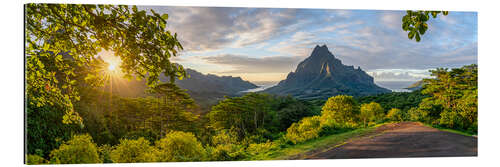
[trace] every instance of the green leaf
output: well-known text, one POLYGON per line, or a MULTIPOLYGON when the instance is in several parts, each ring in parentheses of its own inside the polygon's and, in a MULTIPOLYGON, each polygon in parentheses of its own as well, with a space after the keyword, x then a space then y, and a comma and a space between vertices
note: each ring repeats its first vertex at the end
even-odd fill
POLYGON ((167 15, 169 14, 163 14, 161 17, 162 19, 167 20, 169 16, 167 15))
POLYGON ((415 34, 415 31, 410 31, 408 34, 408 38, 410 39, 414 39, 413 38, 415 34))
POLYGON ((43 50, 47 51, 50 47, 50 44, 45 43, 43 46, 43 50))
POLYGON ((436 17, 438 13, 434 11, 430 14, 432 14, 433 18, 437 18, 436 17))
POLYGON ((62 55, 58 54, 58 56, 57 54, 55 60, 61 62, 62 60, 62 55))
POLYGON ((419 42, 420 40, 421 39, 419 34, 417 33, 415 37, 416 41, 419 42))

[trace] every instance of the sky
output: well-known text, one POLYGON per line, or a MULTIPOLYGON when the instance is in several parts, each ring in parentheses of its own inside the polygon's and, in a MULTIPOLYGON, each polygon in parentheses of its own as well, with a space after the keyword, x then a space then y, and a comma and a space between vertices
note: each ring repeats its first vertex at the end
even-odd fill
POLYGON ((203 73, 207 73, 227 76, 238 76, 251 82, 270 81, 279 81, 285 79, 288 73, 294 71, 297 64, 310 55, 315 46, 326 44, 331 52, 346 65, 359 66, 377 81, 416 81, 429 76, 428 70, 440 67, 451 68, 459 67, 477 62, 477 12, 460 12, 450 11, 447 16, 439 16, 428 21, 429 28, 419 43, 407 38, 407 33, 401 29, 402 19, 407 11, 360 10, 310 9, 271 8, 232 8, 198 7, 143 6, 140 9, 152 9, 159 13, 166 13, 170 16, 167 21, 168 30, 176 33, 184 49, 179 56, 171 59, 175 62, 203 73))

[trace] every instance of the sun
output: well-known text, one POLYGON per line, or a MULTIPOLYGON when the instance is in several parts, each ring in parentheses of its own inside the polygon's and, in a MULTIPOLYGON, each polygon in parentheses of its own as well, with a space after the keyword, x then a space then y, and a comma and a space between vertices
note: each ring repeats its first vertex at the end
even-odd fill
POLYGON ((114 64, 110 63, 108 66, 108 70, 113 71, 114 71, 116 67, 115 66, 114 64))

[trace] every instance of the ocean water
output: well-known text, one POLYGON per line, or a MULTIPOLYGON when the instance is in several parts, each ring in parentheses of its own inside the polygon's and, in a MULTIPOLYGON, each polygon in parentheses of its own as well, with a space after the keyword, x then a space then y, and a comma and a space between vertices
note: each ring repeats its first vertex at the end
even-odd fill
POLYGON ((252 92, 256 92, 261 91, 274 86, 278 84, 276 83, 272 83, 274 84, 267 84, 263 85, 265 84, 258 85, 256 85, 260 87, 255 88, 242 91, 241 92, 245 93, 252 92))
MULTIPOLYGON (((381 87, 386 88, 393 91, 394 92, 409 92, 411 91, 403 88, 405 88, 418 81, 375 81, 375 85, 376 84, 381 87)), ((258 83, 258 88, 249 89, 241 92, 245 93, 250 92, 256 92, 261 91, 274 86, 278 83, 275 82, 271 82, 267 83, 258 83)))
POLYGON ((378 86, 386 88, 391 90, 394 92, 409 92, 411 91, 403 88, 405 88, 418 81, 375 81, 375 85, 376 83, 378 86))

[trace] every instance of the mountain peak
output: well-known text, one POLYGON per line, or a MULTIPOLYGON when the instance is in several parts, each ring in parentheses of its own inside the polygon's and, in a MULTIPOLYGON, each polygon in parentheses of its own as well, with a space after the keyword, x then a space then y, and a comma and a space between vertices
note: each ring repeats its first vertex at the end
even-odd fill
POLYGON ((333 55, 329 50, 327 46, 325 45, 319 46, 321 45, 316 45, 312 53, 311 52, 311 56, 319 55, 324 56, 332 55, 333 57, 333 55))
POLYGON ((279 82, 277 86, 267 89, 266 92, 286 95, 289 94, 301 98, 317 98, 315 97, 327 98, 334 95, 343 94, 358 96, 375 94, 389 92, 389 90, 379 87, 374 83, 373 78, 367 74, 359 66, 357 70, 352 66, 345 65, 331 53, 326 45, 316 45, 310 56, 298 64, 295 72, 289 73, 286 79, 279 82))

